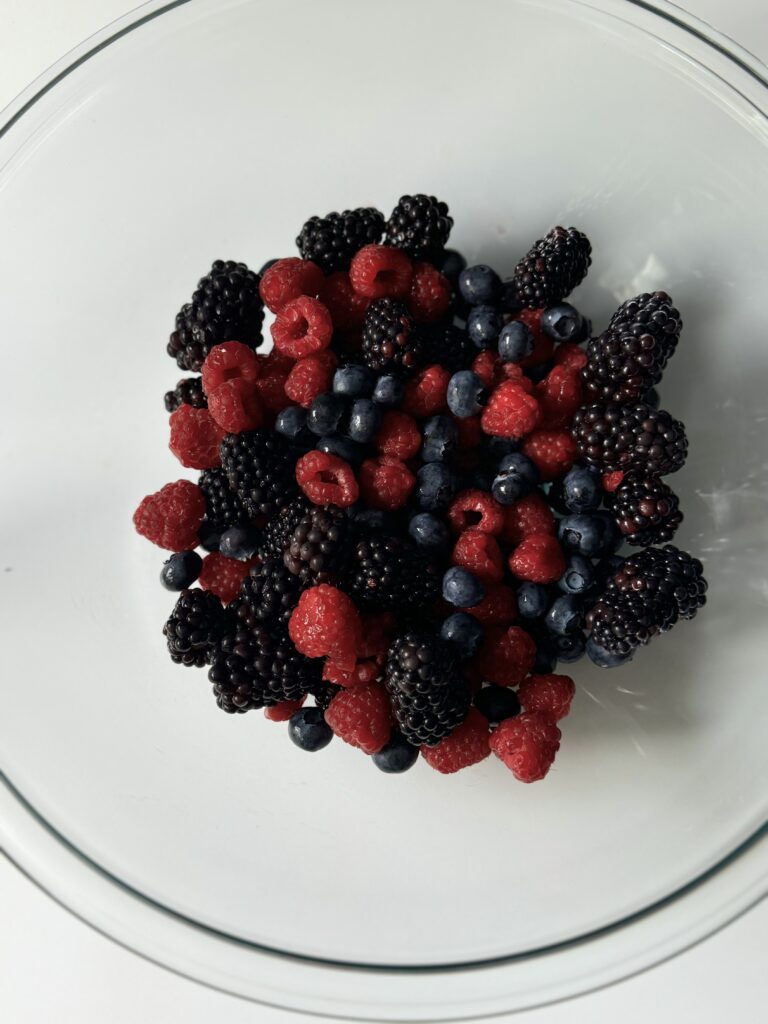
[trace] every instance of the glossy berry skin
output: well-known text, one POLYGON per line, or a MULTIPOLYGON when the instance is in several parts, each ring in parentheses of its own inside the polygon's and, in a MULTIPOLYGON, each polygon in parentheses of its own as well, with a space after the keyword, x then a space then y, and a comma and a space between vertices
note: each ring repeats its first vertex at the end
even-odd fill
POLYGON ((596 643, 591 637, 587 640, 586 647, 586 652, 591 661, 597 666, 603 668, 611 668, 618 667, 632 660, 635 652, 631 651, 627 654, 622 654, 608 651, 596 643))
POLYGON ((370 756, 374 764, 380 771, 389 774, 398 774, 407 771, 416 763, 419 753, 419 748, 411 744, 397 731, 393 731, 389 742, 379 751, 370 756))
POLYGON ((247 526, 232 526, 221 534, 219 545, 219 552, 226 557, 240 561, 248 561, 255 555, 259 544, 259 535, 257 531, 247 526))
POLYGON ((424 423, 423 430, 423 442, 421 452, 421 458, 426 463, 446 461, 456 450, 458 443, 458 429, 455 422, 451 417, 440 415, 431 418, 424 423))
POLYGON ((617 532, 612 521, 602 516, 583 514, 570 514, 562 519, 558 526, 558 537, 565 551, 572 551, 589 558, 597 557, 609 551, 614 543, 617 532))
POLYGON ((492 684, 481 689, 475 694, 473 704, 488 720, 492 724, 497 724, 520 713, 521 707, 516 692, 510 688, 492 684))
POLYGON ((202 558, 194 551, 186 551, 173 554, 164 564, 160 574, 161 582, 166 589, 173 591, 181 591, 187 589, 198 579, 202 566, 202 558))
POLYGON ((337 435, 323 436, 318 440, 315 446, 316 450, 333 455, 353 465, 358 465, 367 457, 369 453, 366 447, 348 438, 337 435))
POLYGON ((444 620, 441 626, 440 633, 442 638, 454 644, 458 658, 463 661, 471 659, 477 651, 482 641, 484 632, 481 623, 472 615, 465 612, 456 612, 444 620))
POLYGON ((467 267, 458 276, 458 286, 461 297, 471 306, 493 303, 499 296, 501 289, 501 282, 497 274, 487 265, 480 264, 467 267))
POLYGON ((315 707, 300 708, 288 721, 288 733, 291 739, 300 749, 310 752, 315 752, 327 746, 333 738, 333 732, 326 722, 322 710, 315 707))
POLYGON ((501 314, 492 306, 488 305, 475 306, 471 311, 467 319, 467 332, 471 341, 479 349, 489 349, 496 345, 502 326, 501 314))
POLYGON ((453 375, 448 384, 446 395, 448 407, 452 414, 463 419, 471 417, 480 412, 484 406, 488 396, 487 389, 479 376, 470 370, 461 370, 453 375))
POLYGON ((369 397, 372 393, 377 381, 375 373, 368 367, 363 364, 348 364, 339 368, 334 374, 332 386, 334 393, 353 398, 369 397))
POLYGON ((526 619, 534 619, 543 616, 547 610, 549 603, 548 591, 543 585, 525 581, 521 583, 517 590, 517 602, 519 615, 526 619))
POLYGON ((383 406, 392 407, 400 405, 403 399, 405 392, 405 383, 401 378, 391 374, 385 374, 378 377, 372 395, 374 401, 383 406))
POLYGON ((466 267, 466 260, 458 251, 451 249, 446 249, 435 259, 434 264, 439 271, 454 285, 457 283, 459 275, 466 267))
POLYGON ((582 341, 586 337, 584 319, 578 311, 569 303, 561 303, 543 310, 540 321, 541 329, 548 335, 556 341, 564 341, 577 342, 582 341))
POLYGON ((437 511, 445 509, 449 506, 458 489, 459 481, 456 472, 448 466, 442 463, 427 463, 419 469, 416 475, 416 486, 414 492, 415 501, 419 508, 428 511, 437 511))
POLYGON ((445 550, 449 546, 451 538, 449 529, 442 520, 428 512, 415 514, 409 521, 408 531, 413 540, 422 548, 436 550, 445 550))
POLYGON ((585 594, 595 582, 595 571, 591 562, 581 554, 572 554, 568 561, 568 565, 565 572, 558 582, 559 589, 566 594, 576 595, 585 594))
POLYGON ((562 636, 579 631, 583 625, 584 619, 582 604, 579 599, 573 595, 567 594, 555 599, 545 617, 546 627, 555 635, 562 636))
POLYGON ((349 422, 347 428, 347 433, 350 439, 359 443, 366 443, 371 441, 376 433, 381 421, 381 411, 374 401, 368 398, 359 398, 353 401, 349 417, 349 422))
POLYGON ((460 566, 453 566, 447 570, 443 578, 442 589, 443 598, 449 603, 460 608, 469 608, 480 603, 485 595, 485 589, 481 581, 472 573, 460 566))
POLYGON ((513 321, 503 326, 498 336, 498 350, 499 358, 504 362, 519 363, 533 353, 534 345, 534 337, 529 327, 521 321, 513 321))
POLYGON ((299 406, 289 406, 281 411, 276 418, 274 428, 277 433, 292 441, 297 441, 307 430, 307 411, 299 406))
POLYGON ((530 493, 539 481, 539 473, 530 459, 522 453, 514 452, 503 457, 499 465, 498 471, 492 483, 492 494, 496 501, 503 505, 510 505, 519 499, 530 493))
POLYGON ((334 434, 339 427, 342 419, 348 408, 348 401, 343 396, 327 392, 316 397, 311 404, 307 416, 307 427, 313 433, 319 436, 334 434))
POLYGON ((554 652, 557 660, 566 663, 570 663, 580 660, 584 655, 586 647, 586 637, 582 631, 578 630, 562 635, 553 635, 553 642, 554 652))
POLYGON ((568 510, 575 513, 584 513, 596 510, 600 505, 603 495, 599 474, 595 469, 577 465, 571 468, 566 474, 562 482, 562 488, 563 502, 568 510))

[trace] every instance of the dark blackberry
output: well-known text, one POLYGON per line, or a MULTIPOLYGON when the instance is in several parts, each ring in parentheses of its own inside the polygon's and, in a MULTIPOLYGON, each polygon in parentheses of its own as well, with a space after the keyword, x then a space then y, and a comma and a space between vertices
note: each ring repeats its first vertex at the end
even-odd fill
POLYGON ((679 470, 685 462, 688 444, 683 424, 664 410, 655 410, 646 404, 641 402, 628 405, 610 404, 605 406, 595 405, 584 406, 577 411, 573 421, 572 432, 582 456, 587 462, 598 466, 604 471, 622 470, 652 477, 665 475, 679 470))
POLYGON ((201 471, 197 484, 205 497, 206 505, 206 513, 199 535, 220 534, 232 526, 246 524, 249 518, 247 511, 237 495, 230 489, 226 473, 221 469, 216 468, 201 471))
POLYGON ((390 537, 372 534, 361 538, 356 544, 345 582, 350 595, 360 606, 396 612, 405 612, 431 604, 440 593, 441 573, 435 564, 413 544, 398 537, 390 537))
POLYGON ((635 335, 621 330, 608 330, 600 336, 589 341, 586 351, 588 361, 582 372, 586 402, 599 404, 632 402, 642 399, 646 392, 660 381, 667 358, 665 339, 648 334, 635 335))
POLYGON ((548 233, 545 238, 538 240, 516 267, 512 283, 512 289, 518 302, 524 307, 537 308, 548 307, 560 302, 584 279, 591 262, 591 244, 585 235, 573 227, 567 229, 558 226, 548 233))
POLYGON ((422 361, 422 333, 416 326, 404 303, 388 297, 372 301, 366 311, 362 329, 362 350, 364 362, 372 369, 378 372, 397 369, 412 370, 422 361))
POLYGON ((298 601, 302 588, 296 576, 287 569, 281 559, 271 558, 252 568, 250 574, 242 583, 240 593, 230 607, 234 614, 248 625, 253 626, 260 624, 273 625, 286 625, 298 601))
POLYGON ((629 334, 636 338, 648 335, 660 340, 664 360, 662 367, 674 352, 683 326, 679 311, 675 308, 669 295, 661 290, 653 293, 644 293, 625 301, 612 316, 608 330, 624 334, 629 334))
POLYGON ((311 694, 315 701, 316 706, 325 712, 336 694, 341 691, 342 687, 338 685, 330 683, 321 683, 312 689, 311 694))
POLYGON ((699 560, 672 545, 668 545, 663 548, 648 548, 627 558, 607 583, 605 592, 622 596, 639 595, 645 600, 672 601, 680 618, 691 619, 706 602, 707 583, 703 576, 703 566, 699 560))
POLYGON ((308 499, 300 493, 287 504, 278 510, 269 521, 263 531, 259 553, 261 559, 274 558, 282 559, 283 553, 294 530, 302 518, 312 506, 308 499))
POLYGON ((677 611, 672 600, 657 600, 641 594, 623 594, 606 592, 587 615, 587 625, 591 630, 592 641, 612 653, 626 655, 642 644, 647 644, 654 636, 671 628, 677 618, 677 611))
POLYGON ((385 675, 385 684, 391 699, 392 709, 401 732, 411 744, 432 746, 437 743, 465 719, 470 706, 471 696, 469 685, 459 667, 450 643, 430 633, 408 633, 394 641, 389 650, 385 675))
POLYGON ((616 490, 605 498, 606 507, 614 517, 621 532, 629 544, 636 546, 665 543, 672 539, 683 518, 677 495, 660 478, 628 476, 616 490))
POLYGON ((221 443, 221 462, 231 487, 237 494, 251 517, 266 515, 271 516, 295 496, 297 488, 294 472, 296 453, 281 436, 266 430, 254 430, 236 434, 226 434, 221 443))
POLYGON ((479 351, 464 330, 452 324, 441 323, 424 329, 422 340, 422 360, 428 364, 440 363, 453 374, 471 366, 479 351))
POLYGON ((453 225, 453 220, 449 214, 447 204, 432 196, 419 194, 402 196, 393 211, 386 225, 386 243, 404 250, 414 259, 423 260, 437 257, 444 248, 453 225))
POLYGON ((237 340, 255 349, 261 344, 261 327, 263 320, 263 307, 259 292, 260 278, 243 263, 217 260, 213 264, 210 272, 199 281, 190 303, 184 305, 176 317, 175 329, 168 342, 167 351, 182 369, 198 372, 212 347, 224 341, 237 340))
POLYGON ((178 664, 200 667, 210 662, 215 645, 222 635, 227 618, 219 598, 210 592, 201 589, 183 590, 163 628, 172 661, 178 664))
POLYGON ((347 539, 350 524, 348 516, 341 510, 331 507, 313 506, 302 518, 296 526, 284 551, 283 558, 285 565, 305 586, 333 582, 344 566, 345 556, 348 550, 347 539))
POLYGON ((384 230, 384 215, 374 208, 359 208, 338 213, 333 211, 324 217, 314 216, 308 219, 303 226, 296 242, 303 259, 314 261, 327 273, 348 268, 353 255, 365 245, 378 242, 384 230))
POLYGON ((196 408, 207 408, 207 399, 203 391, 201 377, 190 377, 179 380, 174 390, 166 392, 164 398, 165 409, 170 413, 174 412, 181 404, 186 404, 196 408))

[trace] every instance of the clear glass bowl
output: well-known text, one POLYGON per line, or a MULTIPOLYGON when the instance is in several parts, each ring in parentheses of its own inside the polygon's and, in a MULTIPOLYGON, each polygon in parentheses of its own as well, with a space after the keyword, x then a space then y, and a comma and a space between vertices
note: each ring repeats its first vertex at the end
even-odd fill
POLYGON ((768 178, 765 81, 754 60, 671 7, 559 0, 371 5, 194 1, 139 10, 66 58, 6 112, 0 146, 0 300, 4 363, 3 528, 0 532, 2 836, 10 855, 63 903, 129 947, 207 983, 259 1000, 359 1019, 454 1017, 530 1006, 611 981, 679 950, 753 903, 765 888, 768 753, 765 742, 766 472, 765 218, 768 178), (576 665, 578 695, 555 770, 542 786, 520 787, 495 759, 448 779, 421 767, 401 778, 385 777, 339 742, 311 761, 257 713, 232 720, 214 710, 205 676, 170 665, 159 633, 172 599, 156 584, 161 555, 132 533, 130 515, 141 495, 182 474, 167 449, 162 394, 180 375, 163 351, 174 313, 214 257, 245 259, 251 266, 289 252, 304 217, 349 205, 390 205, 406 190, 432 191, 451 202, 456 245, 469 256, 509 270, 531 241, 555 223, 576 224, 594 241, 594 269, 574 298, 601 325, 621 298, 657 286, 671 291, 685 318, 684 338, 663 382, 663 402, 688 424, 692 456, 675 481, 687 515, 679 542, 704 557, 712 591, 706 612, 614 674, 576 665))

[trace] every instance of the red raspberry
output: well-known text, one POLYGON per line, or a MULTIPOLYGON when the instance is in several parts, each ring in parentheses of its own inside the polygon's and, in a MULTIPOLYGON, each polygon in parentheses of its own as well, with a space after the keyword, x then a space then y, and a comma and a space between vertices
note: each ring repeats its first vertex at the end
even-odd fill
POLYGON ((366 297, 357 293, 353 288, 348 273, 344 271, 338 271, 333 273, 325 280, 321 294, 322 300, 329 310, 335 328, 342 330, 359 329, 362 325, 365 313, 370 300, 366 297))
POLYGON ((523 309, 518 315, 513 318, 524 322, 532 332, 534 339, 534 348, 530 355, 524 358, 520 364, 523 368, 535 366, 551 358, 554 350, 554 341, 541 330, 540 321, 543 310, 539 309, 523 309))
POLYGON ((406 384, 404 400, 401 405, 401 410, 406 413, 417 418, 428 418, 446 409, 446 391, 451 376, 450 372, 439 364, 432 364, 416 373, 406 384))
POLYGON ((203 589, 211 592, 220 598, 224 604, 228 604, 238 596, 242 581, 249 575, 250 569, 253 565, 258 564, 258 560, 254 559, 244 562, 226 557, 218 552, 213 552, 205 556, 199 578, 199 584, 203 589))
POLYGON ((522 446, 522 450, 534 463, 539 471, 542 481, 551 481, 564 475, 573 464, 577 456, 577 448, 576 443, 569 433, 562 431, 538 430, 527 437, 522 446))
POLYGON ((521 580, 544 584, 553 583, 562 576, 566 568, 566 560, 557 538, 549 534, 531 534, 523 539, 510 556, 508 562, 510 570, 515 577, 521 580))
POLYGON ((208 392, 208 410, 215 421, 225 432, 235 434, 247 430, 255 429, 263 425, 265 418, 265 409, 254 383, 241 378, 235 378, 218 385, 208 392))
POLYGON ((293 714, 301 708, 306 700, 305 695, 297 700, 283 701, 270 707, 264 709, 264 714, 267 719, 272 721, 279 722, 286 721, 291 718, 293 714))
POLYGON ((203 391, 208 395, 218 386, 228 381, 236 380, 255 381, 259 375, 261 367, 256 353, 249 347, 237 341, 228 341, 213 347, 204 362, 201 370, 203 391))
POLYGON ((392 724, 391 710, 386 691, 380 683, 373 682, 342 691, 336 694, 325 713, 326 722, 340 739, 363 750, 367 754, 374 754, 383 748, 389 740, 392 724))
POLYGON ((479 415, 465 418, 452 417, 458 429, 458 443, 459 449, 476 449, 480 444, 483 438, 483 434, 479 415))
POLYGON ((517 607, 515 594, 511 587, 503 583, 495 583, 485 585, 485 596, 482 602, 466 610, 483 624, 505 626, 510 624, 517 618, 517 607))
POLYGON ((618 470, 613 472, 603 474, 601 482, 604 491, 611 493, 615 492, 622 483, 625 476, 625 471, 618 470))
POLYGON ((359 471, 359 483, 362 496, 370 508, 392 511, 404 507, 415 485, 415 477, 404 463, 395 457, 385 455, 374 459, 364 460, 359 471))
POLYGON ((374 439, 375 448, 383 455, 395 457, 404 461, 416 455, 420 449, 422 441, 421 434, 414 419, 406 414, 395 410, 386 410, 383 415, 380 427, 374 439))
POLYGON ((197 534, 206 511, 205 498, 197 485, 186 479, 167 484, 159 491, 144 497, 133 515, 133 522, 137 532, 161 548, 176 552, 194 549, 199 543, 197 534))
POLYGON ((406 303, 416 322, 430 323, 440 319, 448 310, 451 299, 451 285, 447 278, 428 262, 416 262, 413 266, 413 277, 409 294, 406 303))
POLYGON ((588 361, 586 353, 579 345, 572 342, 562 342, 555 347, 554 356, 554 360, 557 365, 561 365, 576 372, 584 368, 588 361))
POLYGON ((373 659, 358 659, 351 670, 344 669, 331 659, 325 659, 322 678, 327 681, 348 688, 366 684, 376 680, 382 675, 382 667, 373 659))
POLYGON ((467 718, 448 735, 433 747, 421 746, 421 754, 431 767, 443 774, 450 774, 480 762, 490 755, 489 738, 489 722, 476 708, 470 708, 467 718))
POLYGON ((539 405, 535 398, 528 394, 516 381, 505 381, 493 391, 481 416, 481 427, 486 434, 505 438, 518 439, 524 437, 536 428, 540 415, 539 405))
POLYGON ((449 507, 448 514, 448 521, 455 532, 460 533, 471 528, 495 535, 499 535, 503 529, 505 517, 505 510, 490 494, 479 489, 471 489, 460 492, 449 507))
POLYGON ((490 749, 496 754, 521 782, 530 783, 543 779, 551 767, 560 745, 561 732, 548 716, 535 711, 530 711, 502 721, 492 734, 489 741, 490 749))
POLYGON ((498 358, 494 351, 490 349, 484 349, 475 358, 472 364, 472 371, 482 380, 485 387, 490 389, 494 386, 497 366, 498 362, 498 358))
POLYGON ((297 482, 307 497, 315 504, 332 504, 342 507, 348 507, 358 500, 359 488, 352 469, 347 462, 334 455, 317 451, 309 451, 297 461, 295 471, 297 482))
POLYGON ((557 721, 568 715, 575 692, 575 684, 570 676, 558 674, 531 675, 521 683, 518 692, 521 705, 527 711, 536 711, 549 715, 553 721, 557 721))
POLYGON ((580 372, 571 370, 562 366, 555 366, 550 372, 538 385, 535 392, 540 404, 541 412, 541 425, 543 429, 554 430, 568 427, 576 411, 582 405, 582 389, 580 372))
POLYGON ((498 361, 495 379, 496 383, 500 383, 505 380, 512 381, 520 386, 529 395, 535 394, 535 386, 533 382, 525 373, 521 366, 515 363, 498 361))
POLYGON ((199 469, 213 468, 220 465, 220 443, 226 432, 214 420, 207 408, 196 408, 183 403, 170 417, 170 437, 169 448, 184 467, 199 469))
POLYGON ((284 305, 270 328, 275 347, 282 353, 294 359, 321 351, 330 345, 333 332, 333 325, 329 311, 319 300, 306 296, 300 296, 284 305))
POLYGON ((265 408, 271 413, 276 414, 290 404, 285 393, 284 386, 293 364, 293 360, 282 354, 277 349, 273 349, 265 356, 259 356, 261 372, 255 383, 256 390, 260 397, 265 408))
POLYGON ((327 657, 341 668, 350 671, 354 669, 356 662, 356 653, 361 644, 362 628, 360 616, 356 606, 346 594, 334 587, 326 584, 321 584, 304 590, 289 620, 289 635, 298 651, 310 658, 327 657))
POLYGON ((505 509, 505 520, 502 536, 503 540, 513 545, 517 545, 526 537, 532 534, 554 534, 556 529, 555 518, 545 499, 539 491, 533 491, 528 495, 516 501, 505 509))
POLYGON ((301 296, 318 296, 324 284, 324 276, 322 270, 311 261, 305 261, 295 257, 291 257, 279 260, 263 274, 259 287, 260 295, 265 304, 272 312, 277 313, 290 301, 301 296))
POLYGON ((453 564, 467 569, 483 582, 488 584, 500 582, 504 574, 502 553, 497 542, 493 536, 478 529, 468 529, 460 535, 453 551, 452 558, 453 564))
POLYGON ((473 660, 485 680, 504 686, 517 686, 528 674, 533 666, 536 655, 536 644, 532 637, 524 630, 517 626, 502 627, 494 626, 487 626, 478 656, 473 660))
POLYGON ((316 396, 330 390, 334 373, 338 363, 337 355, 328 349, 298 360, 293 366, 285 382, 284 390, 287 397, 307 410, 316 396))
POLYGON ((413 273, 413 267, 407 256, 399 249, 383 245, 369 244, 360 249, 352 259, 349 274, 352 286, 356 292, 370 299, 386 297, 404 298, 408 295, 411 285, 413 273))

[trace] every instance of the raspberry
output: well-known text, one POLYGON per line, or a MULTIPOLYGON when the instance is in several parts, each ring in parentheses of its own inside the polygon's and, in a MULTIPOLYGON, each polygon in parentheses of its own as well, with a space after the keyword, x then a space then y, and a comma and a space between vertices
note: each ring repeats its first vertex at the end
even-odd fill
POLYGON ((571 342, 562 342, 555 347, 554 356, 555 365, 560 365, 577 372, 584 368, 587 362, 587 357, 586 353, 578 344, 571 342))
POLYGON ((489 739, 490 749, 496 754, 521 782, 530 783, 543 779, 551 767, 560 745, 561 732, 548 716, 536 711, 529 711, 501 722, 489 739))
POLYGON ((333 273, 325 280, 321 294, 322 300, 330 312, 334 327, 340 330, 349 330, 361 327, 370 300, 353 289, 348 273, 344 270, 333 273))
POLYGON ((527 394, 521 386, 514 381, 505 381, 494 390, 481 416, 481 425, 484 432, 494 436, 515 439, 523 438, 536 428, 540 418, 539 404, 533 396, 527 394))
POLYGON ((612 472, 603 474, 601 480, 601 484, 604 491, 610 494, 615 492, 621 485, 624 479, 625 475, 624 471, 619 470, 612 472))
POLYGON ((289 720, 295 712, 301 708, 306 700, 306 695, 298 699, 282 701, 270 707, 264 709, 265 718, 271 721, 282 722, 289 720))
POLYGON ((329 311, 319 300, 306 296, 299 296, 284 305, 270 328, 275 347, 286 356, 295 359, 326 349, 330 345, 333 332, 333 325, 329 311))
POLYGON ((382 674, 382 667, 373 659, 358 659, 351 670, 341 668, 336 662, 327 658, 324 663, 323 674, 323 680, 345 688, 351 688, 373 682, 380 678, 382 674))
POLYGON ((492 349, 485 349, 476 356, 472 363, 471 369, 482 381, 486 388, 490 389, 494 386, 498 360, 497 356, 492 349))
POLYGON ((184 467, 199 469, 213 468, 221 465, 219 446, 226 432, 215 422, 207 408, 196 408, 183 404, 169 417, 170 429, 169 448, 184 467))
POLYGON ((143 498, 133 516, 133 522, 137 532, 159 547, 172 551, 182 551, 194 549, 198 544, 198 534, 206 509, 206 502, 203 494, 197 485, 187 480, 180 480, 166 485, 160 490, 143 498))
POLYGON ((293 365, 293 361, 282 354, 277 349, 273 349, 264 357, 260 357, 261 372, 255 383, 255 387, 266 409, 274 415, 285 408, 288 403, 284 388, 289 373, 293 365))
MULTIPOLYGON (((265 417, 265 410, 260 397, 253 384, 241 378, 235 378, 218 385, 208 392, 208 410, 218 426, 228 433, 234 434, 255 429, 263 425, 265 417)), ((213 352, 218 351, 214 347, 213 352)))
POLYGON ((343 669, 352 670, 356 662, 356 653, 361 644, 362 628, 360 616, 356 606, 348 596, 333 586, 322 584, 303 591, 289 621, 289 634, 299 652, 311 658, 328 657, 343 669))
POLYGON ((396 410, 386 410, 383 415, 379 429, 374 439, 374 443, 378 452, 385 456, 391 456, 402 460, 406 460, 416 455, 420 450, 422 441, 421 434, 415 421, 411 416, 396 410))
POLYGON ((566 560, 557 538, 549 534, 531 534, 523 539, 509 557, 508 564, 511 572, 517 579, 543 584, 553 583, 562 576, 566 568, 566 560))
POLYGON ((349 464, 337 456, 317 451, 310 451, 303 456, 296 462, 296 480, 307 497, 315 504, 331 504, 347 508, 359 499, 359 488, 353 472, 349 464))
POLYGON ((562 431, 538 430, 529 435, 525 440, 522 446, 522 451, 534 463, 540 474, 542 481, 546 482, 554 480, 564 475, 573 464, 578 454, 577 446, 570 434, 562 431))
POLYGON ((549 430, 556 430, 568 427, 576 411, 580 407, 582 400, 581 376, 563 366, 555 366, 545 378, 538 385, 535 392, 540 404, 541 412, 541 428, 549 430))
POLYGON ((313 262, 291 257, 279 260, 264 272, 259 287, 259 292, 264 303, 273 313, 277 313, 289 302, 301 296, 317 296, 323 288, 324 277, 321 269, 313 262))
POLYGON ((404 400, 401 405, 401 411, 418 418, 428 418, 446 409, 446 393, 451 374, 448 370, 437 364, 433 364, 417 372, 406 384, 404 400))
POLYGON ((371 299, 387 297, 404 298, 408 295, 411 286, 413 271, 411 262, 403 252, 390 246, 371 244, 360 249, 351 261, 349 275, 352 286, 359 294, 371 299))
POLYGON ((504 362, 497 359, 496 364, 495 379, 497 383, 502 383, 505 379, 515 383, 524 390, 528 395, 535 395, 535 387, 534 383, 525 373, 520 364, 509 362, 504 362))
POLYGON ((534 491, 505 508, 505 520, 502 535, 503 540, 513 545, 517 545, 526 537, 532 534, 554 534, 556 529, 555 519, 546 501, 540 492, 534 491))
POLYGON ((518 695, 521 705, 525 711, 533 711, 548 715, 554 721, 558 721, 568 715, 575 692, 574 680, 567 675, 553 674, 531 675, 520 684, 518 695))
POLYGON ((535 366, 548 360, 552 357, 554 349, 554 340, 542 330, 540 324, 542 309, 523 309, 514 319, 520 320, 528 326, 534 336, 534 347, 531 353, 518 364, 525 369, 535 366))
POLYGON ((450 506, 448 512, 448 521, 455 532, 460 533, 471 528, 476 529, 484 533, 499 535, 504 527, 505 515, 505 510, 491 495, 484 491, 477 489, 472 489, 460 492, 450 506))
POLYGON ((389 740, 392 724, 392 715, 386 691, 381 684, 373 682, 350 689, 341 691, 334 697, 325 713, 326 722, 340 739, 363 750, 367 754, 374 754, 383 748, 389 740))
POLYGON ((259 359, 252 349, 237 341, 229 341, 216 346, 211 350, 202 366, 202 382, 204 391, 208 395, 217 387, 228 381, 236 380, 255 381, 261 371, 259 359))
POLYGON ((218 552, 213 552, 205 556, 199 578, 201 588, 214 594, 225 604, 229 604, 238 596, 242 582, 249 574, 251 566, 258 564, 256 560, 244 562, 228 558, 218 552))
POLYGON ((415 320, 422 323, 432 323, 442 318, 450 307, 452 289, 449 280, 431 264, 424 262, 416 262, 413 266, 413 277, 409 294, 406 301, 409 309, 415 320))
POLYGON ((480 762, 490 755, 489 738, 489 722, 476 708, 470 708, 466 719, 455 728, 453 732, 433 746, 422 746, 421 754, 431 767, 443 774, 450 774, 480 762))
POLYGON ((338 364, 338 359, 335 353, 327 349, 298 360, 293 366, 285 381, 284 390, 287 397, 307 410, 316 396, 331 390, 333 375, 338 364))
POLYGON ((453 550, 452 559, 454 565, 460 566, 468 570, 484 583, 496 583, 501 581, 504 572, 502 554, 497 542, 493 536, 478 529, 469 529, 461 534, 453 550))
POLYGON ((359 472, 359 483, 362 496, 370 508, 393 511, 405 505, 415 485, 416 479, 406 465, 398 459, 391 456, 382 456, 375 459, 368 459, 363 462, 359 472))
POLYGON ((485 631, 484 639, 475 663, 484 680, 503 686, 517 686, 528 674, 533 666, 536 656, 536 643, 526 631, 517 626, 504 627, 488 626, 485 631))
POLYGON ((503 583, 485 584, 485 598, 477 605, 466 610, 483 624, 505 626, 510 624, 517 618, 517 606, 514 592, 511 587, 503 583))
POLYGON ((479 446, 483 438, 483 434, 479 415, 471 417, 463 418, 453 417, 458 429, 458 444, 460 449, 474 449, 479 446))

